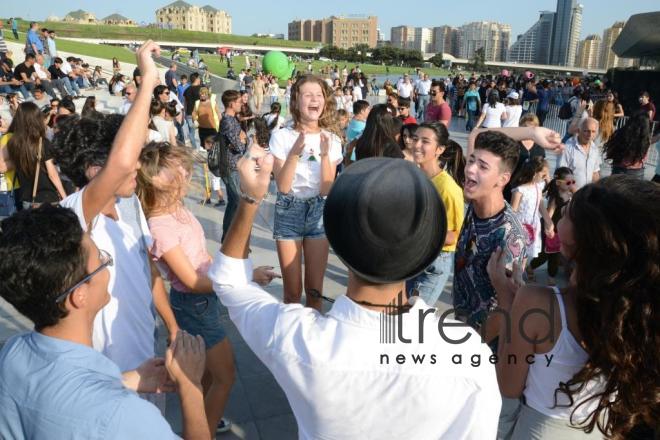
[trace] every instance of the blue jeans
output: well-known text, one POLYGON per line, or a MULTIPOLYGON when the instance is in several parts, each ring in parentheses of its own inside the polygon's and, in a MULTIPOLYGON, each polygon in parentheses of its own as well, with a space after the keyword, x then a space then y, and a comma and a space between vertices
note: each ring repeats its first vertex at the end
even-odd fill
POLYGON ((240 190, 239 175, 236 170, 231 170, 230 176, 222 178, 226 188, 226 205, 223 220, 223 232, 221 242, 224 240, 238 207, 240 199, 240 190))
POLYGON ((171 286, 170 295, 170 302, 176 321, 180 328, 192 335, 200 335, 203 337, 207 350, 213 347, 224 339, 226 335, 221 323, 221 316, 219 306, 219 300, 214 292, 205 294, 181 292, 171 286))
POLYGON ((276 201, 274 222, 273 237, 276 240, 292 240, 301 241, 307 238, 315 239, 324 237, 325 233, 323 223, 323 215, 325 200, 323 197, 319 196, 303 199, 295 197, 292 193, 286 194, 278 192, 276 201))
POLYGON ((193 147, 194 149, 198 148, 197 142, 195 137, 196 135, 196 130, 194 124, 193 119, 191 115, 189 117, 188 114, 185 118, 188 130, 190 140, 193 147))
POLYGON ((440 296, 448 279, 449 275, 453 272, 453 266, 454 252, 448 252, 442 251, 433 263, 426 268, 422 273, 411 279, 406 281, 406 287, 407 295, 411 296, 416 289, 418 295, 431 307, 434 307, 440 296))
POLYGON ((474 128, 476 117, 477 111, 475 110, 471 110, 467 109, 467 114, 466 131, 470 132, 474 128))
POLYGON ((424 122, 424 120, 426 108, 428 106, 430 99, 429 95, 419 95, 418 97, 417 108, 417 113, 416 111, 417 116, 416 118, 418 122, 419 123, 424 122))

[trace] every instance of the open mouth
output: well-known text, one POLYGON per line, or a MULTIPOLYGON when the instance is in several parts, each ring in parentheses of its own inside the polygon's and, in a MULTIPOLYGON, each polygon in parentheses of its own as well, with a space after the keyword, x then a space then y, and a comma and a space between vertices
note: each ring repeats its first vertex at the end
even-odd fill
POLYGON ((478 185, 476 180, 472 179, 470 179, 466 177, 465 181, 465 185, 464 189, 467 190, 474 190, 477 186, 478 185))

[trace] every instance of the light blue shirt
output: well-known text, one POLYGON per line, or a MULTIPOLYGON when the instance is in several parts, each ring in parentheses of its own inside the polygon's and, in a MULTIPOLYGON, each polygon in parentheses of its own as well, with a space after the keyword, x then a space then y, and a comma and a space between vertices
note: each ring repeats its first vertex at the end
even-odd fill
POLYGON ((26 52, 30 53, 33 52, 32 45, 33 44, 34 44, 39 52, 39 53, 43 53, 44 49, 43 44, 39 38, 38 34, 34 30, 30 29, 27 34, 27 47, 28 51, 26 52))
POLYGON ((57 55, 56 43, 54 39, 50 38, 48 38, 47 41, 49 49, 49 51, 48 51, 51 57, 56 57, 57 55))
POLYGON ((34 331, 12 337, 0 352, 0 438, 17 439, 166 439, 178 438, 156 407, 123 386, 119 369, 116 364, 90 347, 68 341, 53 338, 34 331))

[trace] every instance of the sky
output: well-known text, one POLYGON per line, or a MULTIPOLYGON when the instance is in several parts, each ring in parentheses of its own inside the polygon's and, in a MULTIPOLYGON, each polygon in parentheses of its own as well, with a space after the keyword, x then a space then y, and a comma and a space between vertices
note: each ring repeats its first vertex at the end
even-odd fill
MULTIPOLYGON (((538 18, 539 10, 556 10, 556 0, 533 0, 529 1, 513 0, 471 0, 467 2, 439 0, 418 0, 412 1, 396 0, 291 0, 267 1, 259 0, 245 1, 185 0, 199 6, 209 5, 227 11, 232 17, 233 34, 248 35, 257 33, 287 33, 287 23, 295 19, 312 18, 322 18, 332 15, 377 15, 378 26, 389 40, 391 27, 401 25, 430 27, 444 25, 459 26, 467 22, 486 20, 509 24, 512 28, 511 42, 515 41, 516 36, 525 32, 538 18)), ((27 19, 42 20, 51 14, 61 17, 70 11, 81 9, 94 13, 98 19, 114 13, 118 13, 138 21, 155 22, 155 10, 171 2, 166 0, 115 1, 51 0, 23 0, 19 2, 6 0, 0 8, 0 17, 19 16, 27 19)), ((617 21, 625 20, 633 14, 660 10, 660 0, 631 0, 625 1, 603 0, 578 0, 584 7, 581 40, 590 34, 602 34, 603 30, 617 21)))

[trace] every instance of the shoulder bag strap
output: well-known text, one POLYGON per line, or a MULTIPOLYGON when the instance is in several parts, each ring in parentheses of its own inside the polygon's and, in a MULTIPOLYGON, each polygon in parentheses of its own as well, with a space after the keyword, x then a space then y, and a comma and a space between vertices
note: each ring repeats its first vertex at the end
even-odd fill
POLYGON ((40 136, 39 141, 37 157, 37 163, 35 172, 35 176, 32 193, 32 202, 34 205, 36 196, 39 179, 40 168, 42 156, 42 139, 40 136))

